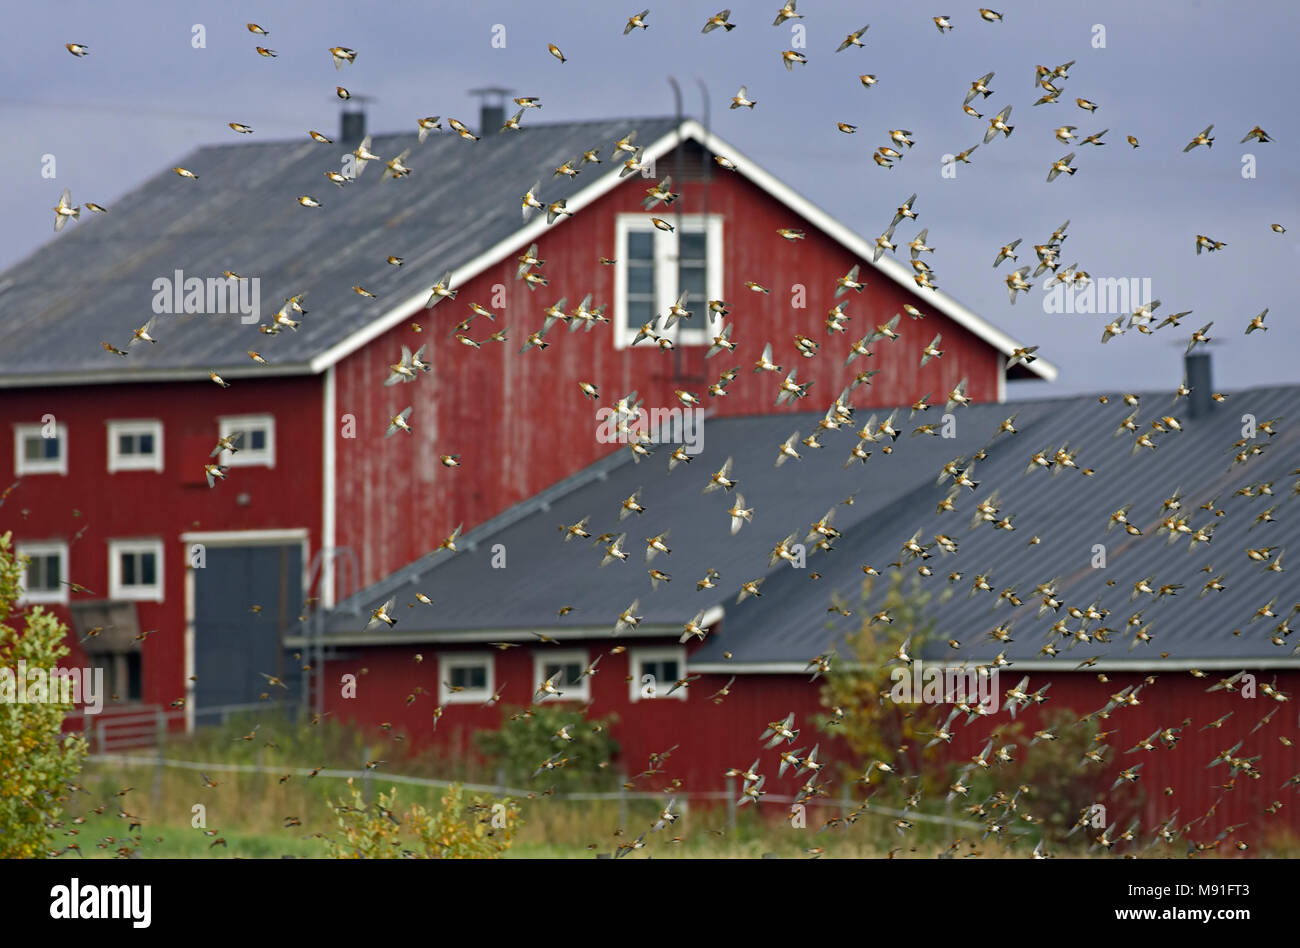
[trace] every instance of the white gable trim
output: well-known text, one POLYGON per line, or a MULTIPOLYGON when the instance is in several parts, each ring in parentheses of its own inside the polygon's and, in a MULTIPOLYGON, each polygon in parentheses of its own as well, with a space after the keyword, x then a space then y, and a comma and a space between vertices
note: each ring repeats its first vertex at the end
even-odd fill
MULTIPOLYGON (((819 208, 693 120, 685 120, 679 128, 644 147, 643 161, 652 163, 675 148, 680 140, 695 140, 712 153, 725 155, 737 165, 738 173, 857 255, 867 266, 871 266, 1008 357, 1019 343, 940 290, 919 293, 906 266, 887 254, 873 265, 874 245, 819 208)), ((322 372, 411 317, 429 298, 428 288, 408 298, 313 359, 309 369, 313 375, 322 372)), ((544 211, 537 211, 521 229, 452 272, 451 287, 458 287, 505 259, 517 249, 538 239, 553 226, 563 226, 566 220, 548 226, 544 211)), ((565 207, 575 214, 624 182, 613 168, 569 199, 565 207)), ((1049 382, 1057 377, 1057 368, 1044 359, 1037 359, 1026 368, 1049 382)))

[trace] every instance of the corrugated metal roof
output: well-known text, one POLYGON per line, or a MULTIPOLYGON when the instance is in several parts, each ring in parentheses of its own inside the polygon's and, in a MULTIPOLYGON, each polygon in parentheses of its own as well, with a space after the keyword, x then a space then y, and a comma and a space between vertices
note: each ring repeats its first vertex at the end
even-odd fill
MULTIPOLYGON (((1111 610, 1104 625, 1117 630, 1110 645, 1059 643, 1063 669, 1090 658, 1157 662, 1161 651, 1178 661, 1290 660, 1294 641, 1282 649, 1268 642, 1273 629, 1290 611, 1291 580, 1246 558, 1245 547, 1300 545, 1289 472, 1300 460, 1300 429, 1283 424, 1262 455, 1233 467, 1231 449, 1247 412, 1260 421, 1295 412, 1300 387, 1242 390, 1206 417, 1180 419, 1184 430, 1156 436, 1157 449, 1132 455, 1133 435, 1112 436, 1129 409, 1117 398, 1102 406, 1095 396, 957 408, 955 439, 908 435, 918 423, 940 421, 941 405, 907 422, 908 408, 899 412, 901 435, 889 456, 876 444, 866 465, 843 466, 856 439, 851 431, 826 432, 823 450, 799 449, 804 459, 774 467, 778 447, 792 432, 813 432, 820 414, 716 419, 705 424, 702 455, 668 473, 669 445, 638 465, 623 450, 465 536, 460 554, 435 553, 347 602, 329 619, 330 634, 359 640, 367 612, 392 595, 399 603, 396 637, 417 639, 487 631, 569 628, 609 633, 619 613, 636 597, 646 625, 669 629, 716 605, 726 609, 723 624, 692 657, 692 665, 720 662, 725 649, 744 665, 804 663, 881 607, 890 563, 918 528, 924 544, 941 532, 958 540, 959 552, 930 559, 935 575, 920 582, 933 595, 925 613, 936 621, 934 658, 988 659, 1003 650, 1011 660, 1034 660, 1059 612, 1038 618, 1034 586, 1055 579, 1063 603, 1111 610), (771 548, 793 531, 803 540, 811 524, 834 506, 841 536, 832 552, 811 555, 804 569, 768 565, 771 548), (1162 502, 1178 488, 1192 529, 1216 521, 1213 539, 1190 553, 1186 535, 1171 544, 1157 530, 1162 502), (956 512, 939 514, 935 507, 951 487, 935 483, 942 464, 989 446, 973 471, 979 490, 960 492, 956 512), (599 568, 603 552, 589 540, 563 543, 556 526, 589 516, 591 534, 627 532, 630 561, 599 568), (700 492, 728 455, 754 521, 733 537, 728 531, 732 494, 700 492), (1095 474, 1024 472, 1033 453, 1065 445, 1095 474), (645 539, 668 530, 671 555, 654 559, 674 580, 652 593, 644 559, 645 539), (1015 514, 1013 531, 969 527, 975 504, 997 489, 1002 515, 1015 514), (1134 582, 1149 575, 1153 586, 1182 583, 1177 595, 1129 601, 1134 582), (1124 620, 1139 609, 1155 640, 1132 651, 1124 620), (1141 537, 1105 530, 1111 512, 1128 503, 1141 537), (640 487, 647 513, 618 522, 620 502, 640 487), (860 600, 864 563, 884 573, 867 603, 860 600), (734 604, 741 582, 766 576, 761 597, 734 604), (1238 487, 1273 481, 1273 498, 1234 497, 1238 487), (1276 596, 1279 619, 1251 622, 1254 611, 1276 596), (711 566, 722 574, 717 589, 698 592, 695 584, 711 566), (1025 605, 993 607, 998 591, 1014 587, 1025 605), (1196 597, 1203 583, 1222 571, 1227 590, 1196 597), (986 633, 1014 619, 1011 644, 996 643, 986 633), (994 592, 968 595, 975 574, 988 572, 994 592), (826 611, 835 593, 857 613, 848 619, 826 611), (1001 420, 1014 413, 1018 434, 993 437, 1001 420), (1253 526, 1256 515, 1274 503, 1276 522, 1253 526), (1106 546, 1106 568, 1093 569, 1094 543, 1106 546), (1227 513, 1222 518, 1198 508, 1213 497, 1227 513), (408 609, 418 589, 437 604, 408 609), (493 545, 505 552, 505 568, 492 569, 493 545), (957 654, 942 644, 950 637, 964 644, 957 654), (554 614, 562 604, 577 608, 562 620, 554 614), (945 577, 955 569, 964 575, 953 585, 945 577)), ((1167 413, 1186 414, 1187 402, 1174 406, 1170 392, 1142 396, 1138 425, 1167 413)), ((903 567, 915 577, 917 561, 903 567)))
POLYGON ((258 349, 274 365, 305 371, 307 363, 358 328, 521 229, 520 196, 540 178, 545 202, 568 198, 602 175, 617 174, 619 165, 609 161, 613 143, 635 129, 640 143, 650 143, 676 129, 674 118, 653 118, 528 125, 515 134, 477 129, 483 140, 470 144, 451 132, 434 133, 421 145, 416 134, 375 135, 370 150, 388 160, 409 147, 409 177, 382 181, 383 163, 371 163, 358 179, 339 189, 324 177, 325 170, 339 170, 349 146, 303 140, 202 147, 178 161, 200 179, 185 180, 169 169, 159 173, 99 215, 85 211, 59 237, 0 277, 0 377, 112 371, 119 380, 163 369, 192 370, 251 365, 246 349, 258 349), (102 351, 101 339, 125 348, 133 330, 152 316, 156 278, 172 279, 179 269, 188 277, 219 278, 224 270, 260 279, 261 315, 266 323, 288 296, 307 291, 300 330, 269 339, 235 315, 163 315, 154 333, 159 344, 133 346, 127 360, 102 351), (603 164, 586 166, 577 179, 551 177, 557 165, 599 146, 603 164), (313 195, 324 206, 313 209, 298 205, 297 196, 313 195), (366 300, 350 289, 355 283, 379 295, 366 300), (400 269, 385 263, 389 254, 406 258, 400 269))

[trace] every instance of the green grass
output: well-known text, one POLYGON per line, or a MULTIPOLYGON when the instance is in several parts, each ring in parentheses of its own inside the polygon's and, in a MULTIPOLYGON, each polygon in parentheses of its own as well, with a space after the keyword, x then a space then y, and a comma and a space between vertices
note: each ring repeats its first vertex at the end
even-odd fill
MULTIPOLYGON (((208 788, 198 770, 88 762, 80 781, 86 792, 71 792, 64 806, 63 825, 55 830, 55 850, 75 841, 86 858, 115 856, 124 843, 146 858, 232 858, 327 857, 326 842, 312 834, 336 834, 336 818, 328 802, 348 794, 344 778, 293 776, 282 784, 279 777, 297 767, 360 768, 367 757, 384 759, 383 772, 491 783, 481 765, 442 759, 430 753, 412 755, 389 735, 336 725, 298 726, 265 717, 256 733, 250 719, 168 742, 162 754, 172 760, 261 765, 269 773, 210 772, 218 786, 208 788), (191 825, 199 805, 212 836, 191 825), (141 821, 142 827, 130 836, 122 809, 141 821), (284 828, 286 816, 301 820, 301 826, 284 828), (224 838, 226 845, 212 846, 215 837, 224 838)), ((810 849, 822 849, 827 858, 933 858, 961 836, 956 855, 1002 856, 1008 851, 996 837, 980 842, 980 830, 948 827, 919 821, 902 837, 894 830, 893 817, 867 809, 852 826, 822 830, 824 820, 839 813, 835 807, 808 807, 806 829, 794 829, 782 819, 784 808, 776 803, 740 809, 735 827, 728 827, 725 805, 695 803, 685 809, 676 823, 656 833, 649 831, 668 795, 652 800, 571 801, 540 795, 545 783, 539 779, 535 798, 518 800, 522 824, 507 858, 591 858, 645 834, 645 846, 631 858, 756 858, 766 854, 805 859, 810 849)), ((438 808, 444 788, 397 784, 396 812, 403 813, 413 804, 438 808)), ((1252 855, 1295 855, 1294 840, 1252 840, 1252 855)), ((1048 846, 1055 855, 1088 855, 1079 833, 1068 847, 1048 846)), ((394 784, 372 774, 366 788, 371 800, 394 784)), ((1183 857, 1182 844, 1148 850, 1144 855, 1183 857)), ((1024 856, 1034 847, 1035 835, 1018 840, 1010 854, 1024 856)), ((77 859, 73 851, 60 858, 77 859)))

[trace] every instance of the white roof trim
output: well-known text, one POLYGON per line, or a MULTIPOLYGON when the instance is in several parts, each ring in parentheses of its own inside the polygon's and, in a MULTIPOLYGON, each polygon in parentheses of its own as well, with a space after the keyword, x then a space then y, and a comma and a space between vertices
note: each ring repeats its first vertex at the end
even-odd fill
MULTIPOLYGON (((882 255, 878 262, 871 264, 875 249, 874 244, 866 240, 754 163, 732 146, 708 132, 695 120, 687 120, 682 127, 682 135, 698 141, 715 154, 725 155, 735 163, 739 173, 859 256, 865 264, 872 266, 1004 354, 1009 356, 1019 345, 1015 340, 942 291, 919 292, 907 267, 888 254, 882 255)), ((1056 367, 1042 359, 1037 359, 1026 367, 1047 381, 1053 381, 1059 372, 1056 367)))
MULTIPOLYGON (((1238 659, 1210 659, 1204 660, 1132 659, 1102 660, 1086 669, 1075 669, 1073 665, 1051 660, 1039 659, 1014 662, 1000 670, 1011 677, 1023 671, 1072 673, 1117 672, 1161 674, 1165 672, 1197 670, 1208 671, 1231 671, 1273 668, 1300 669, 1300 659, 1286 658, 1242 658, 1238 659)), ((810 674, 812 670, 807 663, 774 661, 766 662, 692 662, 688 660, 688 671, 692 673, 713 674, 810 674)), ((926 663, 945 668, 961 668, 959 663, 926 663)), ((972 662, 965 666, 973 668, 976 663, 972 662)), ((843 667, 852 667, 852 663, 844 663, 843 667)))
MULTIPOLYGON (((317 373, 341 360, 408 319, 427 302, 431 290, 423 289, 420 293, 409 297, 312 360, 311 371, 317 373)), ((545 210, 534 211, 530 221, 506 238, 452 272, 450 284, 453 288, 462 285, 508 257, 520 246, 536 241, 554 227, 568 223, 564 218, 556 224, 547 224, 545 210)), ((625 180, 612 168, 566 201, 566 209, 574 215, 614 189, 625 180)), ((653 161, 670 151, 690 123, 684 123, 682 127, 661 137, 644 148, 643 161, 653 161)))
MULTIPOLYGON (((409 633, 387 632, 326 633, 323 639, 325 646, 338 647, 405 645, 436 643, 443 645, 503 641, 507 642, 540 644, 533 631, 543 633, 561 642, 609 642, 616 644, 622 640, 637 638, 674 638, 680 635, 682 626, 643 625, 614 637, 611 626, 562 628, 546 627, 463 630, 421 630, 409 633)), ((302 633, 285 636, 285 645, 292 646, 305 644, 310 637, 302 633)), ((360 615, 358 624, 364 626, 367 616, 360 615)))
MULTIPOLYGON (((715 154, 723 154, 737 164, 738 173, 860 257, 864 261, 1008 357, 1019 343, 949 296, 937 290, 921 295, 904 265, 886 254, 875 264, 870 263, 875 246, 748 159, 735 148, 705 130, 696 120, 687 120, 674 130, 644 148, 643 160, 653 162, 674 149, 680 140, 693 139, 715 154)), ((323 371, 408 319, 427 302, 429 290, 425 289, 401 302, 312 360, 309 369, 314 375, 323 371)), ((538 211, 530 223, 452 272, 451 286, 460 286, 508 257, 520 246, 537 240, 552 227, 565 224, 547 225, 544 212, 538 211)), ((575 214, 624 182, 613 168, 569 199, 566 207, 575 214)), ((1028 365, 1028 370, 1049 381, 1056 379, 1059 370, 1041 357, 1028 365)))
MULTIPOLYGON (((187 382, 207 379, 209 367, 196 367, 190 369, 178 368, 154 369, 149 368, 120 370, 100 369, 85 371, 64 371, 25 375, 0 375, 0 388, 51 387, 66 385, 138 383, 187 382)), ((266 366, 220 367, 219 375, 231 381, 249 378, 282 377, 315 374, 319 372, 306 363, 282 363, 266 366)))

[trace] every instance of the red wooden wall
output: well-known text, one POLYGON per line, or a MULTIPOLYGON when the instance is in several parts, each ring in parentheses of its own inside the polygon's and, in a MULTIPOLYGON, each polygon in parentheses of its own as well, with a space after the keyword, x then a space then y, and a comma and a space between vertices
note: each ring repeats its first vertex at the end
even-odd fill
MULTIPOLYGON (((1139 694, 1140 706, 1114 712, 1098 725, 1109 734, 1108 764, 1071 771, 1100 789, 1095 799, 1123 829, 1134 815, 1141 819, 1143 844, 1177 808, 1179 825, 1198 819, 1219 801, 1213 814, 1189 834, 1198 842, 1209 842, 1229 824, 1245 824, 1232 839, 1246 839, 1256 849, 1282 832, 1300 837, 1300 808, 1296 788, 1281 785, 1300 769, 1300 751, 1278 739, 1300 740, 1294 703, 1204 691, 1218 676, 1198 680, 1189 674, 1165 672, 1139 694), (1244 738, 1238 757, 1262 756, 1254 765, 1263 775, 1257 781, 1239 773, 1231 791, 1218 788, 1231 778, 1227 766, 1206 767, 1218 753, 1231 747, 1244 738), (1185 717, 1192 719, 1175 748, 1123 753, 1159 728, 1179 725, 1185 717), (1138 784, 1109 789, 1120 769, 1143 763, 1138 784), (1223 729, 1201 729, 1229 710, 1235 712, 1223 729), (1274 707, 1273 719, 1253 734, 1248 733, 1274 707), (1276 800, 1285 804, 1275 816, 1263 811, 1276 800)), ((796 745, 806 750, 820 742, 819 759, 845 760, 843 744, 814 727, 812 716, 826 711, 820 704, 821 683, 810 683, 807 675, 769 674, 740 676, 721 705, 708 700, 729 677, 708 674, 689 685, 688 698, 630 702, 628 696, 629 655, 608 655, 609 641, 564 642, 562 648, 587 648, 590 660, 606 652, 591 686, 590 717, 619 716, 610 733, 621 745, 616 767, 632 775, 648 767, 648 755, 678 745, 658 783, 640 782, 638 789, 654 790, 679 777, 686 792, 724 789, 726 768, 748 766, 757 756, 770 794, 793 795, 806 778, 776 777, 784 745, 765 751, 759 737, 768 724, 792 711, 802 732, 796 745)), ((359 681, 356 699, 332 698, 331 708, 343 719, 371 726, 385 720, 406 731, 412 747, 437 745, 456 755, 472 750, 474 732, 499 726, 500 710, 473 705, 446 704, 435 733, 432 720, 441 672, 434 647, 358 649, 329 667, 331 676, 368 669, 359 681), (418 684, 429 692, 407 706, 404 699, 418 684)), ((1112 674, 1104 684, 1093 674, 1030 674, 1031 690, 1052 682, 1042 713, 1065 708, 1080 716, 1103 706, 1111 694, 1146 677, 1139 674, 1112 674)), ((494 654, 497 687, 505 680, 503 703, 522 707, 532 701, 535 653, 556 647, 527 645, 494 654)), ((966 726, 956 724, 954 740, 941 759, 961 766, 981 750, 995 727, 1012 723, 1008 712, 966 726)), ((1028 737, 1044 725, 1037 708, 1016 715, 1025 728, 1015 757, 1022 760, 1039 750, 1027 747, 1028 737)), ((1300 688, 1300 672, 1278 674, 1277 687, 1294 696, 1300 688)), ((1000 675, 999 695, 1020 680, 1013 668, 1000 675)), ((843 781, 835 774, 831 794, 838 799, 843 781)), ((853 800, 861 800, 866 791, 860 784, 852 789, 853 800)), ((1255 672, 1260 683, 1273 680, 1273 673, 1255 672)), ((543 776, 533 782, 540 793, 548 784, 543 776)), ((375 747, 386 739, 375 727, 375 747)))
MULTIPOLYGON (((337 412, 356 417, 356 439, 338 438, 338 543, 356 548, 367 584, 425 554, 461 521, 468 530, 618 448, 596 441, 596 406, 578 389, 578 380, 597 384, 605 405, 636 389, 647 409, 675 407, 674 389, 691 390, 716 415, 824 410, 858 371, 880 369, 872 384, 853 393, 855 406, 907 405, 929 392, 939 401, 965 376, 971 398, 986 402, 997 398, 997 352, 926 305, 926 299, 898 286, 735 173, 716 172, 709 189, 708 212, 724 215, 724 297, 731 305, 737 351, 705 361, 705 346, 681 347, 683 379, 673 378, 673 355, 651 344, 616 350, 610 325, 571 334, 558 324, 548 334, 549 349, 518 352, 530 333, 542 327, 545 309, 564 295, 571 311, 588 291, 613 314, 614 268, 598 264, 598 256, 615 257, 615 215, 644 212, 639 204, 648 182, 636 176, 552 229, 537 242, 550 285, 532 292, 515 277, 517 252, 460 288, 458 298, 420 311, 337 366, 337 412), (776 362, 815 382, 808 397, 789 407, 775 408, 778 379, 773 373, 753 374, 752 366, 770 340, 776 362), (917 322, 903 315, 900 340, 876 345, 874 357, 843 366, 850 344, 896 314, 909 301, 928 316, 917 322), (828 337, 824 324, 839 277, 859 262, 868 289, 848 295, 848 332, 828 337), (478 317, 468 334, 477 341, 504 327, 510 341, 470 349, 450 338, 454 326, 469 315, 468 303, 476 301, 502 314, 495 325, 478 317), (383 386, 403 347, 424 346, 434 370, 415 383, 383 386), (413 404, 413 436, 383 437, 390 416, 413 404), (721 399, 707 395, 708 385, 731 366, 741 366, 740 375, 721 399), (822 344, 820 355, 806 360, 795 352, 794 335, 803 334, 822 344), (944 356, 920 368, 921 349, 941 332, 944 356), (782 227, 804 229, 807 239, 789 243, 775 232, 782 227), (460 454, 463 467, 449 470, 436 463, 439 454, 460 454), (806 308, 792 308, 792 285, 807 287, 806 308), (505 307, 490 307, 496 283, 505 286, 505 307), (756 294, 742 285, 751 280, 770 288, 771 295, 756 294)), ((703 213, 703 183, 673 180, 684 213, 703 213)), ((658 162, 661 175, 674 167, 671 154, 658 162)), ((692 301, 696 322, 704 316, 704 301, 692 301)), ((429 272, 430 286, 442 274, 429 272)))
MULTIPOLYGON (((108 599, 108 540, 159 537, 164 549, 164 602, 137 602, 140 628, 159 630, 143 642, 143 703, 167 704, 184 694, 185 572, 189 560, 180 538, 182 532, 308 528, 310 552, 317 550, 322 511, 321 380, 317 377, 233 381, 227 390, 208 382, 100 385, 0 391, 0 479, 6 487, 15 480, 13 424, 38 423, 47 412, 68 427, 68 474, 26 474, 0 509, 0 532, 13 531, 15 541, 66 540, 69 544, 68 578, 94 591, 94 595, 71 593, 71 601, 108 599), (201 469, 218 438, 219 416, 273 413, 276 420, 276 467, 232 467, 226 481, 209 490, 201 469), (107 420, 158 419, 163 423, 164 471, 107 471, 107 420), (241 492, 250 495, 247 507, 235 502, 241 492)), ((73 636, 69 639, 73 652, 63 664, 80 666, 85 660, 73 636)), ((70 611, 55 605, 51 609, 71 625, 70 611)))

